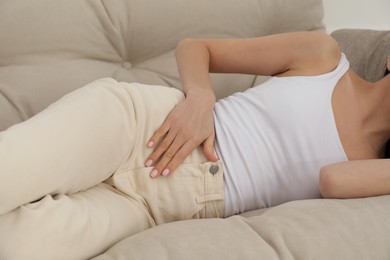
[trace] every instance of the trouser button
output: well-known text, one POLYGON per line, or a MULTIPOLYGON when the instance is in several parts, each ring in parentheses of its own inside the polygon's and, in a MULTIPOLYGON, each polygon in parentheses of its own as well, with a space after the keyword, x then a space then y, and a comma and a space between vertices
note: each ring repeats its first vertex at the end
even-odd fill
POLYGON ((219 167, 218 166, 213 164, 213 165, 210 166, 209 171, 212 175, 214 175, 219 171, 219 167))

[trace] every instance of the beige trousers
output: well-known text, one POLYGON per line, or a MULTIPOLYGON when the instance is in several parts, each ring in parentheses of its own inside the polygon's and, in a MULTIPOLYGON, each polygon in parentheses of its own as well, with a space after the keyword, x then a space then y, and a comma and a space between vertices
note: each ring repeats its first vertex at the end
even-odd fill
POLYGON ((184 98, 182 93, 175 89, 165 87, 136 84, 119 83, 111 79, 101 79, 67 95, 33 118, 10 128, 0 134, 0 259, 86 259, 101 253, 115 243, 128 236, 162 223, 195 218, 223 217, 223 170, 220 162, 214 163, 207 162, 200 149, 194 151, 173 175, 153 179, 148 176, 151 169, 144 166, 145 159, 152 151, 146 147, 147 140, 161 124, 169 112, 184 98))

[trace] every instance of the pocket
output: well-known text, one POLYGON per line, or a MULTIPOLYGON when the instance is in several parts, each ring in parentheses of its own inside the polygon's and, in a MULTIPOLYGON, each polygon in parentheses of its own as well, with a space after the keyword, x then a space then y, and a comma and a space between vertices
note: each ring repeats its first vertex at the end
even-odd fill
POLYGON ((173 174, 166 177, 161 176, 157 178, 150 178, 149 174, 152 169, 151 167, 137 169, 124 174, 126 174, 129 181, 127 185, 129 189, 133 189, 136 194, 142 197, 145 204, 157 224, 160 224, 175 221, 197 218, 203 214, 198 213, 205 208, 204 203, 197 203, 197 198, 204 195, 205 189, 205 164, 201 163, 189 163, 187 164, 182 164, 173 174))

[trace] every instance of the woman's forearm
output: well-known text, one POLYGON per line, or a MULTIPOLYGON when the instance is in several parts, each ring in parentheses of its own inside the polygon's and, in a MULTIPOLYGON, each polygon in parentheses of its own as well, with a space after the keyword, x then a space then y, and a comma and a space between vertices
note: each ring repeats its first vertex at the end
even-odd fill
POLYGON ((215 104, 215 95, 211 85, 209 74, 209 70, 210 54, 207 46, 198 40, 186 39, 179 43, 176 50, 176 57, 181 81, 183 86, 183 90, 187 97, 193 97, 203 101, 212 106, 215 104), (201 99, 197 98, 201 97, 201 99))
POLYGON ((338 163, 326 166, 321 169, 320 178, 320 190, 324 198, 339 198, 343 199, 376 196, 390 194, 390 159, 377 159, 375 160, 363 160, 338 163))

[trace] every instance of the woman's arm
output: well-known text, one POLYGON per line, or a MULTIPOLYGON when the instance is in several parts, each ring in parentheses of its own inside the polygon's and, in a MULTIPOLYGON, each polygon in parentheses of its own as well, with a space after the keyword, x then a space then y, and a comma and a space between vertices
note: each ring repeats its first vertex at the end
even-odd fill
POLYGON ((155 149, 145 162, 146 166, 155 166, 150 176, 168 175, 174 171, 193 150, 202 144, 206 158, 211 161, 217 160, 213 149, 214 135, 213 108, 215 101, 215 97, 209 77, 209 72, 226 73, 239 73, 259 75, 278 75, 282 76, 301 75, 315 75, 329 72, 337 66, 340 56, 337 44, 330 36, 319 32, 298 32, 246 39, 187 39, 179 43, 176 50, 176 55, 179 72, 186 98, 183 102, 170 113, 162 125, 149 140, 148 147, 155 149))
POLYGON ((186 40, 177 45, 176 55, 179 72, 186 98, 169 114, 161 127, 153 134, 147 146, 154 149, 153 153, 147 158, 146 166, 154 166, 150 176, 155 177, 162 175, 166 176, 172 173, 185 159, 194 149, 203 143, 203 151, 206 157, 210 161, 216 161, 218 159, 214 151, 214 128, 213 109, 216 98, 210 82, 209 73, 210 52, 204 44, 192 42, 189 47, 186 40))
POLYGON ((340 53, 337 42, 330 36, 320 32, 295 32, 291 33, 278 34, 255 38, 239 39, 188 39, 181 42, 177 47, 178 63, 181 74, 181 78, 184 86, 188 83, 201 82, 193 76, 202 76, 201 80, 204 80, 205 73, 211 72, 220 73, 237 73, 259 75, 277 75, 281 74, 290 75, 313 75, 326 73, 334 69, 338 64, 340 57, 340 53))
POLYGON ((374 160, 361 160, 338 163, 329 165, 322 168, 320 174, 320 191, 324 198, 339 198, 343 199, 376 196, 390 194, 390 159, 376 159, 374 160))

